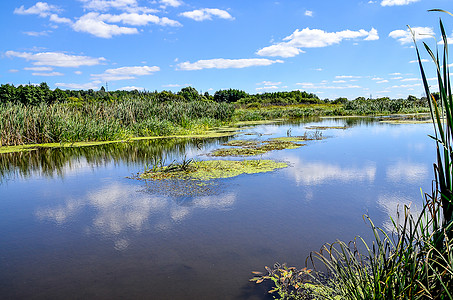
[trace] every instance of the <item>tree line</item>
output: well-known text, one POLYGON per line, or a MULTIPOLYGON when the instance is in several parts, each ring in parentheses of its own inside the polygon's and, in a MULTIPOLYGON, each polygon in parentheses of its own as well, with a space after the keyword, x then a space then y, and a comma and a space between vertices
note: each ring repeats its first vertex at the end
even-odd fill
POLYGON ((140 91, 136 90, 128 91, 121 90, 113 91, 106 91, 104 87, 97 91, 92 89, 84 90, 62 90, 58 88, 51 90, 47 84, 44 82, 38 85, 22 85, 16 86, 9 84, 2 84, 0 87, 0 103, 21 103, 25 105, 37 105, 43 103, 51 104, 57 102, 62 103, 66 102, 81 105, 87 102, 110 101, 114 101, 132 97, 148 98, 148 99, 159 102, 177 102, 208 101, 232 103, 251 108, 256 107, 273 105, 316 104, 328 103, 333 104, 341 104, 350 109, 366 106, 365 104, 373 103, 375 107, 379 103, 387 103, 387 106, 394 106, 391 110, 397 109, 399 107, 415 104, 418 106, 423 106, 427 105, 426 98, 418 98, 414 96, 410 96, 406 99, 398 99, 390 101, 390 98, 366 99, 362 96, 351 101, 343 97, 332 100, 327 99, 321 100, 315 94, 297 90, 293 91, 269 92, 257 94, 250 94, 244 91, 236 89, 227 89, 217 91, 212 95, 207 92, 201 93, 191 86, 185 87, 176 93, 169 91, 140 91))

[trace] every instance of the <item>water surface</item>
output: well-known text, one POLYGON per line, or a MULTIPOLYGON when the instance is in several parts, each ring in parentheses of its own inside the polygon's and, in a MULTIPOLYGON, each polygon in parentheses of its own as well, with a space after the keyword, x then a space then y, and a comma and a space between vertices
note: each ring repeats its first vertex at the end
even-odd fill
POLYGON ((303 268, 309 251, 318 250, 325 243, 340 239, 348 241, 358 234, 370 239, 370 232, 362 218, 367 213, 379 226, 389 227, 388 214, 395 216, 397 205, 411 204, 414 210, 422 204, 421 190, 430 192, 433 175, 432 164, 435 158, 434 143, 426 136, 432 133, 432 124, 394 125, 379 123, 372 120, 346 118, 264 125, 244 129, 239 135, 230 138, 185 140, 167 139, 70 149, 50 149, 17 154, 0 154, 0 295, 2 299, 42 299, 73 298, 120 299, 129 298, 170 299, 269 299, 264 287, 248 282, 252 271, 262 271, 264 266, 280 261, 303 268), (169 162, 185 158, 216 159, 208 154, 230 139, 265 139, 290 135, 296 136, 315 131, 309 126, 346 126, 346 129, 328 129, 320 131, 325 139, 311 142, 298 149, 274 151, 252 159, 271 159, 288 162, 289 167, 265 174, 243 175, 233 178, 216 180, 208 192, 184 193, 184 182, 165 184, 128 179, 159 159, 169 162))

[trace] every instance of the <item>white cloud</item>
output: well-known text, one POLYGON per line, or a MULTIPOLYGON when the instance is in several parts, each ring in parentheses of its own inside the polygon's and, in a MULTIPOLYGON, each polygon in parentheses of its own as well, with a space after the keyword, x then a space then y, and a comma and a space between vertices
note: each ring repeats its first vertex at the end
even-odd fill
POLYGON ((60 72, 56 72, 44 73, 40 72, 38 73, 32 73, 33 76, 42 76, 46 77, 57 76, 63 76, 64 74, 60 72))
POLYGON ((129 91, 136 90, 140 91, 141 89, 143 92, 144 88, 143 87, 129 86, 124 86, 126 87, 122 87, 117 90, 122 90, 129 91))
POLYGON ((84 3, 84 7, 85 9, 101 11, 105 11, 112 8, 122 10, 129 10, 129 9, 138 7, 137 1, 135 0, 79 0, 84 3))
POLYGON ((41 17, 46 17, 52 13, 53 12, 57 12, 61 11, 58 7, 53 5, 49 5, 48 3, 42 2, 37 2, 35 5, 27 9, 25 9, 23 5, 20 7, 15 9, 14 12, 16 14, 26 15, 35 14, 40 16, 41 17))
POLYGON ((72 24, 72 20, 68 19, 69 18, 64 18, 60 17, 56 14, 52 14, 51 16, 50 14, 50 21, 57 23, 72 24))
POLYGON ((275 57, 277 56, 287 58, 296 56, 301 53, 305 53, 306 52, 295 47, 287 45, 286 43, 280 43, 263 48, 257 51, 256 54, 260 56, 266 56, 275 57))
MULTIPOLYGON (((389 37, 391 37, 399 41, 402 45, 412 43, 413 41, 413 37, 411 32, 409 28, 405 30, 395 30, 389 33, 389 37)), ((433 37, 435 34, 432 28, 428 27, 414 27, 412 28, 411 28, 415 35, 416 40, 419 40, 433 37)))
POLYGON ((382 6, 399 6, 406 5, 420 1, 421 0, 382 0, 381 5, 382 6))
POLYGON ((279 85, 283 82, 275 82, 267 81, 263 81, 259 83, 256 84, 258 85, 273 86, 279 85))
POLYGON ((105 21, 113 23, 117 23, 121 22, 128 25, 139 26, 147 25, 149 23, 165 26, 182 26, 178 21, 172 20, 166 17, 161 18, 157 16, 149 14, 128 13, 124 13, 119 15, 104 14, 95 16, 93 15, 94 18, 101 21, 105 21))
POLYGON ((53 68, 49 67, 25 67, 24 70, 36 71, 41 72, 53 71, 53 68))
POLYGON ((421 85, 419 82, 418 84, 414 84, 400 85, 395 85, 390 88, 408 88, 421 86, 421 85))
POLYGON ((60 88, 64 88, 78 90, 88 90, 90 89, 97 90, 100 88, 101 84, 101 82, 91 82, 89 83, 82 84, 72 83, 55 83, 55 87, 56 86, 60 88))
POLYGON ((375 82, 379 84, 383 83, 387 83, 390 81, 386 80, 382 80, 375 82))
POLYGON ((161 2, 163 7, 169 6, 174 7, 178 7, 182 5, 183 3, 182 1, 178 0, 160 0, 160 4, 161 2))
POLYGON ((408 78, 400 80, 403 82, 414 81, 419 81, 422 79, 418 78, 408 78))
POLYGON ((361 76, 345 75, 344 75, 338 75, 334 77, 337 79, 358 79, 363 77, 361 76))
POLYGON ((156 66, 135 66, 131 67, 124 67, 113 69, 107 69, 104 73, 100 74, 93 74, 91 75, 93 78, 100 79, 104 81, 111 81, 122 80, 133 79, 137 76, 151 75, 151 74, 160 70, 160 68, 156 66))
POLYGON ((345 83, 348 81, 342 80, 336 80, 338 81, 333 81, 333 83, 345 83))
POLYGON ((78 32, 85 32, 93 35, 97 37, 106 38, 110 38, 115 35, 130 34, 137 34, 138 32, 137 28, 124 27, 120 27, 116 25, 112 24, 108 24, 101 20, 98 13, 91 12, 83 16, 75 23, 72 26, 73 29, 78 32))
POLYGON ((37 32, 33 31, 30 31, 26 32, 22 32, 25 34, 29 36, 37 37, 42 36, 48 36, 48 34, 52 31, 45 31, 37 32))
POLYGON ((299 48, 312 48, 325 47, 337 44, 344 40, 363 38, 368 41, 378 39, 379 37, 376 29, 372 28, 369 32, 362 29, 357 31, 345 30, 337 32, 328 32, 318 29, 311 29, 307 27, 307 28, 301 30, 297 29, 291 35, 284 38, 283 42, 263 48, 257 51, 257 54, 263 56, 270 56, 293 57, 301 52, 299 48))
POLYGON ((11 69, 7 71, 10 73, 17 73, 20 71, 16 69, 11 69))
POLYGON ((377 30, 374 28, 372 28, 369 32, 368 36, 363 40, 369 41, 378 40, 379 38, 379 36, 377 30))
POLYGON ((403 75, 401 73, 392 73, 388 75, 392 76, 394 76, 403 75))
POLYGON ((305 16, 307 16, 312 17, 313 15, 313 11, 307 10, 305 12, 305 16))
POLYGON ((28 61, 33 61, 33 65, 40 66, 67 67, 73 67, 100 65, 106 59, 102 57, 96 58, 85 56, 69 55, 64 53, 58 52, 51 52, 33 53, 25 52, 7 51, 5 56, 12 57, 18 57, 26 59, 28 61))
POLYGON ((258 87, 257 86, 256 91, 260 91, 273 90, 279 89, 279 87, 277 86, 264 86, 262 87, 258 87))
POLYGON ((83 73, 80 71, 75 71, 74 73, 77 75, 81 75, 83 73))
POLYGON ((317 84, 305 82, 306 83, 296 83, 296 85, 298 85, 302 86, 303 89, 341 89, 339 90, 346 89, 352 89, 361 88, 361 86, 356 85, 352 85, 334 86, 328 86, 324 84, 326 83, 317 84))
POLYGON ((284 63, 280 60, 258 59, 255 58, 251 59, 224 59, 220 59, 200 60, 196 62, 192 63, 188 62, 184 62, 177 65, 177 69, 182 70, 195 70, 210 69, 214 68, 216 69, 239 68, 243 68, 255 66, 266 66, 271 65, 275 63, 284 63))
POLYGON ((383 78, 375 77, 373 78, 372 79, 372 80, 377 81, 383 80, 383 78))
POLYGON ((200 9, 186 12, 180 13, 180 16, 183 16, 194 20, 197 21, 212 20, 212 17, 218 17, 222 19, 225 19, 234 20, 234 19, 227 11, 218 9, 204 8, 205 9, 200 9))

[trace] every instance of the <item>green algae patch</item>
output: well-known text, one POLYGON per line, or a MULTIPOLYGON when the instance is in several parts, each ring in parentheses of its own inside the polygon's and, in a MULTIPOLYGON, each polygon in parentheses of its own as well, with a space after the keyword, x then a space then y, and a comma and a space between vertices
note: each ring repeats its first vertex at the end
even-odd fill
POLYGON ((250 140, 232 140, 230 141, 223 144, 223 145, 227 146, 242 147, 251 147, 256 146, 260 144, 260 141, 250 140))
MULTIPOLYGON (((170 168, 168 166, 159 168, 145 172, 138 176, 142 179, 158 180, 173 179, 177 179, 200 180, 205 181, 222 178, 229 178, 245 174, 266 173, 277 169, 284 168, 288 166, 286 163, 273 161, 274 160, 244 160, 240 161, 224 160, 209 160, 207 161, 193 161, 183 168, 168 169, 170 168)), ((199 186, 204 186, 201 182, 199 186)))
POLYGON ((306 145, 292 141, 275 139, 271 139, 263 142, 254 141, 234 140, 227 143, 224 145, 233 146, 237 146, 233 148, 224 148, 216 150, 210 154, 212 156, 218 156, 222 157, 231 156, 252 156, 261 155, 271 151, 277 150, 290 149, 295 149, 306 145))

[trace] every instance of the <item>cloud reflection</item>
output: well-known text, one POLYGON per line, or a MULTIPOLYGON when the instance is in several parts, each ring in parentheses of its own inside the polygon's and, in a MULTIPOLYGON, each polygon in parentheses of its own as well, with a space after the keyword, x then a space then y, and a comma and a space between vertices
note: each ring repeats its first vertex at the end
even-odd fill
POLYGON ((396 222, 404 220, 404 216, 405 206, 409 207, 412 214, 415 218, 421 214, 422 205, 416 205, 413 200, 408 198, 396 195, 381 195, 378 199, 377 204, 386 212, 389 217, 385 219, 382 225, 384 229, 390 232, 394 230, 394 226, 390 218, 391 218, 396 222), (400 220, 398 220, 398 212, 399 216, 400 220))
POLYGON ((401 161, 396 164, 388 167, 386 174, 387 179, 392 182, 399 182, 399 181, 415 183, 419 182, 423 182, 427 177, 429 173, 427 166, 423 164, 416 163, 402 162, 401 161))
POLYGON ((178 205, 172 197, 160 196, 141 191, 139 186, 115 183, 87 193, 86 197, 80 200, 68 199, 64 205, 43 209, 38 209, 35 214, 40 221, 49 220, 61 225, 70 221, 77 222, 76 216, 86 214, 94 208, 95 213, 88 228, 87 232, 99 233, 105 237, 113 239, 115 250, 126 250, 130 243, 127 236, 134 232, 139 232, 149 228, 153 228, 160 231, 168 230, 175 224, 187 219, 196 209, 213 209, 220 210, 232 208, 236 201, 236 194, 232 193, 195 197, 185 206, 178 205))
POLYGON ((343 167, 339 165, 322 162, 305 162, 297 158, 290 160, 293 167, 288 169, 288 170, 298 184, 311 185, 323 184, 326 181, 348 182, 355 181, 367 181, 372 182, 375 180, 376 172, 376 165, 371 162, 362 167, 343 167))

